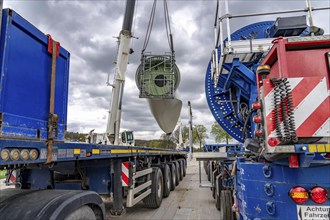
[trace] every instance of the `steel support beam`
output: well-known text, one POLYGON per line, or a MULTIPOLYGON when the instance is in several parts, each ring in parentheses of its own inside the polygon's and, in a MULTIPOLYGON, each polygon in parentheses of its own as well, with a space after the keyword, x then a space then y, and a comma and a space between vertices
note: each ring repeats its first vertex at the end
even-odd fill
POLYGON ((122 163, 121 159, 114 159, 113 162, 114 177, 113 182, 113 206, 111 210, 110 211, 111 215, 118 216, 120 216, 124 211, 123 203, 122 184, 122 163))

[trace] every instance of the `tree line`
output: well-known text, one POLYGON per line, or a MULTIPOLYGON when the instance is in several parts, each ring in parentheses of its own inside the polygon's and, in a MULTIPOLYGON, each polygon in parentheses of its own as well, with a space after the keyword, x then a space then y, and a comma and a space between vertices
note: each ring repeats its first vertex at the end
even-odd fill
MULTIPOLYGON (((180 141, 180 128, 181 131, 183 146, 180 146, 184 148, 189 146, 189 127, 185 126, 181 127, 179 126, 169 135, 165 134, 161 135, 160 139, 152 140, 145 140, 135 139, 135 146, 143 146, 147 147, 156 148, 175 149, 179 145, 180 141)), ((197 145, 198 147, 196 150, 200 151, 205 143, 205 141, 208 137, 208 133, 207 128, 203 125, 199 124, 193 126, 192 133, 192 141, 195 146, 197 145)), ((214 136, 215 143, 227 143, 233 138, 228 134, 227 134, 217 122, 213 122, 210 133, 213 138, 214 136)), ((69 131, 65 133, 65 140, 70 141, 76 141, 85 142, 87 134, 75 132, 69 132, 69 131)))

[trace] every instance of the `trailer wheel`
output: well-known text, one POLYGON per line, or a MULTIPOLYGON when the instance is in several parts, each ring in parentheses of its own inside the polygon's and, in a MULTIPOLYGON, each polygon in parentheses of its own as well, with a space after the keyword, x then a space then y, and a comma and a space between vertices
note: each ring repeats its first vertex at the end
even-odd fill
MULTIPOLYGON (((221 210, 220 203, 220 197, 216 192, 216 199, 215 197, 216 203, 216 208, 219 210, 221 210)), ((216 191, 218 191, 219 190, 217 185, 218 185, 217 183, 216 187, 216 191)))
POLYGON ((183 169, 183 175, 185 178, 186 174, 186 170, 187 164, 185 159, 182 159, 183 169))
POLYGON ((176 186, 179 185, 180 179, 180 171, 179 162, 177 161, 175 161, 175 165, 176 169, 175 168, 176 172, 176 186))
POLYGON ((220 202, 221 200, 220 208, 221 212, 220 219, 224 219, 223 220, 227 219, 227 208, 225 198, 225 190, 223 190, 222 192, 221 190, 220 197, 220 202))
POLYGON ((170 189, 172 192, 175 188, 176 184, 176 168, 174 163, 170 163, 169 166, 170 166, 171 174, 171 185, 170 189))
POLYGON ((181 166, 182 170, 182 178, 186 176, 186 168, 184 159, 180 159, 181 166))
POLYGON ((96 218, 95 214, 92 209, 92 208, 87 205, 85 205, 77 209, 65 217, 64 220, 96 220, 96 218))
POLYGON ((171 172, 170 168, 168 164, 165 164, 163 172, 164 182, 163 198, 165 198, 169 196, 170 195, 171 187, 171 172))
POLYGON ((232 209, 233 204, 233 200, 232 191, 230 190, 226 190, 227 202, 228 212, 229 220, 234 220, 235 218, 234 213, 232 209))
POLYGON ((212 195, 215 200, 216 197, 216 186, 217 182, 216 184, 216 179, 219 174, 218 170, 214 170, 216 171, 213 171, 212 176, 213 174, 212 185, 212 195))
POLYGON ((152 177, 151 194, 149 195, 145 198, 143 200, 145 207, 150 208, 158 208, 161 204, 163 196, 164 184, 163 179, 163 175, 160 169, 161 168, 155 167, 153 168, 152 177))
POLYGON ((234 220, 234 216, 232 210, 232 204, 233 206, 231 191, 229 190, 222 190, 221 193, 220 197, 221 203, 221 218, 219 219, 234 220))
POLYGON ((0 219, 81 219, 97 219, 99 220, 106 219, 106 215, 105 206, 99 194, 93 191, 79 190, 37 190, 15 189, 5 189, 1 191, 1 200, 0 205, 1 209, 0 214, 0 219))
POLYGON ((180 170, 179 168, 180 173, 179 174, 180 181, 182 181, 183 177, 183 171, 184 167, 183 169, 183 164, 182 160, 178 160, 179 166, 180 170))
POLYGON ((216 192, 215 195, 216 199, 215 197, 216 201, 216 208, 219 210, 221 210, 221 201, 220 197, 222 189, 222 185, 221 174, 216 177, 215 188, 216 192))

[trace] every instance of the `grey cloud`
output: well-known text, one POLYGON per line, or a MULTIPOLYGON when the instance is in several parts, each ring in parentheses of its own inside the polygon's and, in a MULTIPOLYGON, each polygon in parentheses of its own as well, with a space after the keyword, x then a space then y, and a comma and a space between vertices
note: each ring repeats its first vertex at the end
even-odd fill
MULTIPOLYGON (((81 118, 95 113, 90 111, 91 106, 103 113, 95 116, 95 121, 76 121, 68 118, 69 130, 75 131, 86 132, 93 128, 105 129, 107 120, 107 113, 110 103, 112 89, 104 85, 109 72, 113 80, 113 71, 117 47, 116 40, 111 36, 118 36, 121 26, 124 12, 125 0, 93 1, 10 1, 6 0, 4 5, 11 7, 45 33, 49 33, 65 47, 71 54, 69 102, 69 109, 80 109, 81 118)), ((205 121, 210 122, 214 120, 208 108, 204 93, 204 82, 205 72, 211 55, 211 51, 214 46, 213 31, 213 26, 216 0, 199 1, 175 0, 168 2, 169 10, 172 21, 172 27, 177 64, 181 71, 181 83, 179 90, 183 103, 181 120, 185 125, 188 119, 187 108, 187 100, 191 101, 193 108, 194 122, 201 122, 205 121), (178 11, 187 12, 181 16, 192 16, 193 20, 184 27, 191 30, 195 25, 198 29, 189 36, 175 25, 181 21, 175 21, 172 15, 178 11)), ((138 39, 133 39, 132 46, 135 51, 129 58, 130 64, 128 68, 126 87, 123 100, 122 128, 133 130, 142 135, 148 131, 154 134, 160 130, 151 114, 146 101, 138 98, 138 91, 135 87, 135 72, 140 62, 140 56, 153 0, 139 0, 137 6, 133 32, 138 39)), ((267 0, 259 1, 242 1, 235 0, 230 2, 231 14, 301 8, 305 7, 304 1, 267 0)), ((163 54, 169 51, 165 30, 161 1, 159 1, 152 34, 147 51, 163 54)), ((276 16, 272 17, 232 20, 232 31, 254 22, 265 20, 274 20, 276 16)), ((315 21, 325 25, 325 32, 329 32, 329 25, 324 22, 329 20, 329 14, 315 12, 315 21)), ((329 6, 329 2, 325 0, 313 1, 313 6, 329 6)), ((150 134, 147 138, 158 138, 150 134)))

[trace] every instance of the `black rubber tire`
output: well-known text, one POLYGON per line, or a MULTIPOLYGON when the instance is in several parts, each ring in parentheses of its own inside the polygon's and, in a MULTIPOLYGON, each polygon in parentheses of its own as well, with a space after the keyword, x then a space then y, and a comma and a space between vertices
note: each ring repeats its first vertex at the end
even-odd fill
POLYGON ((227 207, 225 203, 226 203, 225 198, 225 190, 223 190, 222 192, 221 190, 220 197, 221 202, 220 207, 221 212, 220 215, 220 219, 223 220, 227 220, 227 207))
POLYGON ((232 206, 233 204, 231 192, 230 190, 222 190, 221 193, 220 197, 221 203, 221 218, 219 219, 234 220, 234 214, 232 210, 232 206))
POLYGON ((153 171, 151 175, 152 184, 151 185, 151 194, 150 194, 146 197, 143 199, 144 205, 145 207, 150 208, 156 208, 160 207, 161 203, 162 203, 164 186, 163 175, 160 168, 156 167, 153 167, 153 171))
POLYGON ((229 220, 234 220, 235 218, 235 217, 234 213, 232 209, 233 203, 233 198, 232 191, 230 190, 226 190, 227 201, 228 211, 229 220))
POLYGON ((217 192, 219 192, 219 188, 217 183, 216 185, 216 198, 215 197, 216 203, 216 208, 219 210, 221 210, 220 203, 220 197, 218 193, 217 192))
POLYGON ((182 160, 178 160, 179 166, 179 178, 181 182, 183 179, 183 164, 182 160))
POLYGON ((169 163, 169 165, 171 172, 171 185, 170 189, 172 192, 175 188, 176 184, 176 168, 174 163, 169 163))
POLYGON ((66 220, 96 220, 96 217, 94 212, 91 207, 87 206, 89 205, 84 205, 72 212, 63 219, 66 220))
POLYGON ((163 171, 164 183, 163 198, 165 198, 169 196, 170 195, 171 187, 171 172, 170 168, 168 164, 165 164, 163 171))
POLYGON ((185 176, 187 174, 186 169, 187 171, 187 159, 183 159, 184 163, 184 170, 185 176))
POLYGON ((180 181, 180 169, 178 161, 176 161, 174 162, 175 166, 176 178, 176 185, 175 183, 176 186, 179 185, 180 181))
POLYGON ((186 160, 185 159, 181 159, 182 166, 183 170, 183 177, 187 176, 186 175, 186 160))

